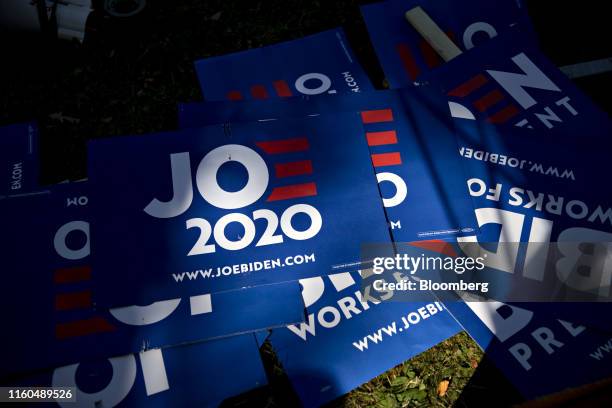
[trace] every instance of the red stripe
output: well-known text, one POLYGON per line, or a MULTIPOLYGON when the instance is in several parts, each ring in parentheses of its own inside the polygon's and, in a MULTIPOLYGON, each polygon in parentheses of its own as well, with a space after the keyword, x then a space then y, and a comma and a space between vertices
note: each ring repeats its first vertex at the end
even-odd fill
POLYGON ((56 338, 62 339, 93 334, 97 333, 114 331, 116 327, 112 325, 105 319, 101 317, 96 317, 67 323, 60 323, 56 325, 56 331, 55 329, 56 338))
POLYGON ((366 132, 367 142, 369 146, 374 146, 390 144, 394 144, 398 143, 397 134, 396 136, 396 131, 392 130, 390 131, 370 132, 366 132))
POLYGON ((519 113, 519 109, 514 105, 510 105, 502 109, 493 115, 487 118, 488 122, 496 124, 504 123, 505 122, 519 113))
POLYGON ((268 98, 268 94, 267 91, 263 85, 253 85, 250 89, 252 97, 256 99, 264 99, 268 98))
POLYGON ((279 163, 275 164, 276 177, 280 178, 308 174, 312 174, 313 170, 311 160, 305 160, 303 161, 299 161, 287 163, 279 163))
POLYGON ((420 72, 420 71, 413 57, 409 47, 405 44, 396 44, 396 50, 399 56, 401 61, 404 68, 411 80, 415 80, 420 72))
POLYGON ((289 97, 293 96, 292 92, 286 81, 282 80, 276 80, 278 81, 273 81, 273 86, 275 90, 277 95, 280 97, 289 97))
POLYGON ((393 114, 391 109, 383 109, 381 110, 376 110, 362 111, 361 114, 362 122, 366 124, 372 123, 385 122, 393 121, 393 114))
POLYGON ((390 166, 395 165, 399 165, 402 163, 400 153, 398 152, 391 152, 393 153, 373 154, 371 156, 372 162, 374 167, 390 166))
POLYGON ((408 243, 408 245, 425 249, 430 251, 435 252, 451 257, 457 257, 458 255, 450 243, 442 240, 428 240, 422 241, 408 243))
POLYGON ((83 281, 91 279, 91 266, 82 266, 80 267, 76 267, 59 269, 55 270, 54 275, 54 283, 59 284, 70 283, 83 281))
POLYGON ((472 104, 481 112, 486 110, 490 107, 503 100, 505 96, 498 90, 493 90, 477 100, 472 104))
POLYGON ((91 292, 89 291, 82 291, 84 292, 67 293, 61 294, 57 294, 55 298, 55 310, 61 311, 65 310, 80 309, 86 309, 92 307, 91 292))
POLYGON ((317 191, 316 184, 313 182, 310 183, 298 184, 274 188, 271 193, 267 200, 268 202, 272 201, 276 201, 289 199, 302 197, 313 196, 317 195, 317 191))
POLYGON ((465 97, 473 91, 477 89, 487 83, 488 79, 482 74, 479 74, 465 82, 449 92, 448 93, 449 96, 461 97, 465 97))
POLYGON ((288 139, 273 141, 256 142, 256 145, 262 149, 265 152, 269 154, 279 154, 297 152, 304 151, 309 149, 309 143, 307 138, 296 138, 292 139, 288 139))
POLYGON ((419 45, 420 47, 421 53, 426 64, 429 68, 433 68, 439 66, 442 61, 438 54, 433 48, 427 41, 423 40, 419 45))
POLYGON ((234 91, 231 91, 226 94, 226 98, 229 100, 242 100, 243 98, 243 96, 241 92, 236 90, 232 90, 234 91))

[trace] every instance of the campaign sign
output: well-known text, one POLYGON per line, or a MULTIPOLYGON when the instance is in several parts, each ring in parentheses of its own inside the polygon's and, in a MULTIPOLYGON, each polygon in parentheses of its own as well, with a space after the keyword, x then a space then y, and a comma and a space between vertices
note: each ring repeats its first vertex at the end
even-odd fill
POLYGON ((217 407, 226 399, 267 384, 257 345, 252 335, 241 335, 222 339, 162 349, 154 349, 107 359, 87 362, 61 367, 14 382, 12 386, 74 387, 75 400, 70 402, 57 399, 53 402, 37 402, 36 406, 76 408, 105 407, 159 407, 180 406, 217 407))
MULTIPOLYGON (((91 253, 97 253, 96 245, 90 246, 89 192, 86 182, 55 185, 50 191, 31 193, 24 197, 10 197, 0 202, 3 231, 0 238, 0 244, 3 249, 3 270, 11 272, 3 275, 5 285, 11 289, 2 296, 2 320, 9 327, 20 329, 8 331, 2 337, 0 378, 10 374, 41 368, 54 367, 93 358, 112 357, 151 348, 156 348, 281 326, 292 323, 304 321, 303 303, 300 297, 300 288, 297 281, 215 293, 202 292, 194 295, 162 299, 156 303, 108 309, 97 307, 93 301, 97 289, 92 282, 97 270, 91 268, 91 253)), ((96 224, 90 229, 95 232, 96 224)))
POLYGON ((362 292, 359 274, 344 273, 301 280, 304 300, 308 310, 308 316, 306 322, 273 330, 269 340, 305 408, 319 406, 342 395, 408 359, 426 350, 458 332, 459 326, 445 309, 437 302, 393 302, 387 301, 392 292, 375 293, 367 288, 362 292))
POLYGON ((432 239, 447 239, 460 235, 473 234, 477 227, 473 212, 473 206, 465 184, 465 169, 456 154, 457 145, 446 102, 438 93, 426 87, 395 91, 371 92, 358 95, 321 96, 307 100, 293 99, 287 100, 219 102, 182 104, 179 108, 180 123, 184 126, 199 126, 218 122, 229 123, 286 117, 301 117, 320 114, 324 116, 346 111, 359 112, 363 128, 359 138, 365 138, 370 150, 370 158, 375 169, 384 206, 395 241, 408 241, 432 239))
MULTIPOLYGON (((484 140, 508 154, 478 148, 461 150, 461 155, 486 163, 493 168, 500 166, 515 169, 515 175, 531 176, 534 172, 545 179, 530 178, 525 180, 525 187, 543 191, 552 190, 562 197, 569 191, 581 194, 580 202, 589 207, 579 219, 566 211, 562 223, 555 221, 558 232, 549 237, 554 243, 564 224, 578 220, 602 221, 597 226, 591 222, 593 229, 608 232, 610 228, 607 210, 611 198, 599 187, 607 183, 599 168, 608 161, 605 147, 612 132, 612 126, 608 116, 597 107, 537 50, 526 42, 519 28, 513 29, 455 59, 432 73, 432 79, 442 84, 457 111, 463 110, 466 115, 455 115, 455 125, 460 136, 477 144, 484 140), (551 186, 545 175, 555 181, 551 186), (546 157, 555 159, 546 164, 546 157), (599 215, 592 212, 603 211, 599 215), (528 133, 517 132, 522 129, 528 133)), ((573 307, 567 303, 555 307, 556 312, 578 321, 609 329, 611 324, 591 313, 582 312, 582 307, 573 307)), ((604 310, 608 305, 599 305, 597 310, 604 310)), ((603 240, 590 237, 593 242, 603 240)), ((553 306, 539 305, 539 309, 553 306)), ((549 208, 557 208, 551 203, 549 208)))
MULTIPOLYGON (((612 242, 612 193, 602 186, 608 185, 607 175, 601 172, 602 163, 609 161, 612 141, 609 137, 592 137, 586 128, 581 138, 560 138, 555 134, 539 133, 533 137, 528 129, 503 129, 463 120, 460 153, 468 165, 470 192, 477 206, 476 214, 481 232, 479 242, 496 242, 502 237, 505 242, 534 242, 532 251, 527 244, 513 248, 510 253, 486 254, 504 272, 521 274, 539 281, 545 280, 544 267, 548 254, 541 243, 558 242, 557 246, 572 268, 580 266, 577 257, 589 255, 581 243, 612 242)), ((606 330, 612 330, 612 324, 603 311, 612 310, 611 303, 559 303, 552 305, 538 305, 539 309, 548 308, 558 316, 606 330)), ((589 267, 591 272, 578 274, 571 270, 557 271, 570 289, 586 291, 608 291, 601 297, 609 297, 612 283, 607 263, 589 267)))
POLYGON ((476 119, 502 127, 518 127, 532 130, 535 138, 541 132, 553 132, 565 137, 576 138, 599 136, 609 137, 609 116, 602 111, 585 95, 530 42, 523 27, 517 26, 452 60, 429 74, 428 80, 441 85, 449 99, 454 118, 476 119))
POLYGON ((405 18, 405 12, 419 5, 429 16, 451 39, 462 50, 469 50, 502 32, 513 24, 527 19, 525 11, 518 0, 487 1, 479 0, 458 1, 448 0, 390 0, 361 6, 362 14, 376 52, 391 88, 400 88, 410 86, 425 73, 443 64, 443 60, 424 38, 405 18))
POLYGON ((205 100, 228 100, 282 98, 298 95, 310 95, 345 93, 356 93, 373 89, 369 79, 355 58, 342 29, 335 29, 298 39, 269 46, 196 61, 195 67, 205 100))
POLYGON ((97 224, 94 237, 98 256, 94 257, 98 303, 107 306, 147 303, 163 299, 296 280, 336 271, 349 271, 359 269, 359 244, 368 240, 388 242, 389 236, 367 147, 361 135, 363 131, 358 114, 346 113, 337 116, 244 124, 220 125, 169 133, 93 141, 90 145, 89 165, 94 220, 97 224))
POLYGON ((447 304, 448 309, 470 335, 477 342, 487 355, 525 397, 530 399, 597 381, 612 376, 611 360, 612 340, 610 332, 600 331, 558 318, 555 313, 545 309, 541 310, 542 303, 509 304, 490 302, 452 302, 447 304))
MULTIPOLYGON (((541 250, 544 242, 556 242, 562 256, 556 267, 560 278, 566 277, 564 284, 577 290, 599 287, 610 289, 610 268, 607 264, 591 265, 589 243, 612 242, 612 195, 604 186, 608 186, 607 175, 601 172, 602 164, 608 161, 612 142, 609 137, 591 137, 586 127, 581 138, 560 137, 555 134, 540 131, 536 134, 527 129, 499 128, 489 124, 464 121, 460 153, 468 165, 470 191, 477 205, 476 214, 480 229, 480 236, 459 238, 459 241, 482 243, 487 257, 487 264, 495 264, 496 268, 510 274, 520 274, 536 281, 542 278, 543 265, 550 254, 541 250), (524 241, 525 245, 493 248, 485 243, 524 241)), ((448 302, 447 306, 454 316, 525 396, 531 398, 610 376, 611 372, 609 303, 531 303, 509 304, 490 302, 448 302)))
POLYGON ((0 197, 11 194, 17 194, 31 191, 38 183, 38 133, 36 125, 32 123, 24 123, 0 127, 0 197))

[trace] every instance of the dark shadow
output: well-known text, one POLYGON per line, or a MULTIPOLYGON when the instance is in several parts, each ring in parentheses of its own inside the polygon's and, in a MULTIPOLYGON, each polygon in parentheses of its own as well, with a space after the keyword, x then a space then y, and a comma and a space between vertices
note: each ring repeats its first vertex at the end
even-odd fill
POLYGON ((479 363, 473 375, 470 380, 453 406, 459 408, 482 408, 497 407, 502 408, 512 406, 524 401, 524 399, 509 381, 490 360, 485 355, 479 363))

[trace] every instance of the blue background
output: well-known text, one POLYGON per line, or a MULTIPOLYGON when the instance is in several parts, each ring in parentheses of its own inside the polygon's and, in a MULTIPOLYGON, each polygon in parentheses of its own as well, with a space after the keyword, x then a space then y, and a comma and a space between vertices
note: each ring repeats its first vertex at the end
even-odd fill
MULTIPOLYGON (((218 291, 298 279, 328 273, 333 265, 359 261, 359 243, 369 240, 386 242, 389 237, 366 145, 361 137, 350 136, 363 132, 357 115, 349 113, 333 117, 232 125, 230 137, 226 136, 221 125, 172 133, 94 141, 90 145, 89 173, 92 186, 93 219, 97 227, 92 239, 99 255, 94 257, 93 264, 96 269, 97 299, 98 304, 108 306, 140 303, 197 293, 218 291), (196 191, 191 208, 181 215, 171 219, 156 219, 142 211, 153 197, 167 197, 170 190, 169 153, 190 151, 193 172, 203 156, 212 149, 229 143, 243 144, 261 152, 271 172, 274 163, 310 159, 314 169, 314 174, 279 181, 272 172, 267 190, 258 202, 237 210, 222 210, 207 204, 196 191), (222 215, 235 212, 250 215, 253 210, 264 208, 272 210, 278 215, 294 203, 307 203, 317 208, 323 218, 323 225, 317 236, 305 241, 296 241, 286 237, 283 244, 254 247, 265 226, 260 226, 253 244, 241 251, 228 251, 218 247, 215 253, 196 256, 187 256, 197 237, 197 231, 185 231, 185 220, 194 217, 204 217, 214 224, 222 215), (316 253, 316 262, 297 266, 242 274, 222 278, 203 279, 176 284, 170 274, 210 267, 311 253, 316 253), (286 201, 264 202, 274 186, 315 181, 319 195, 286 201), (267 156, 255 145, 255 141, 294 138, 307 137, 310 144, 309 151, 267 156), (103 256, 112 253, 113 257, 103 256)), ((237 184, 244 185, 246 172, 235 172, 237 184)))
MULTIPOLYGON (((163 357, 169 389, 147 397, 139 355, 135 354, 137 373, 133 386, 127 396, 116 407, 146 406, 150 407, 191 406, 216 407, 225 399, 264 385, 267 381, 255 339, 252 335, 242 335, 228 338, 163 349, 163 357)), ((75 386, 87 393, 98 393, 107 386, 113 374, 111 365, 106 359, 81 365, 77 371, 75 386)), ((27 377, 15 382, 13 386, 51 386, 53 371, 27 377)), ((37 403, 36 406, 58 406, 54 403, 37 403)))
MULTIPOLYGON (((362 92, 373 88, 367 76, 355 58, 342 30, 335 29, 298 39, 269 46, 196 61, 195 66, 205 100, 225 100, 228 92, 235 90, 240 91, 246 99, 251 99, 250 87, 254 85, 263 85, 271 98, 277 97, 272 82, 282 80, 286 81, 294 95, 300 95, 294 84, 297 78, 308 73, 321 73, 328 76, 331 81, 330 91, 334 90, 338 93, 352 92, 341 73, 349 71, 362 92)), ((306 85, 310 87, 318 87, 319 81, 306 85)))
POLYGON ((3 166, 0 169, 0 198, 4 195, 25 193, 35 189, 38 184, 38 173, 39 169, 38 146, 39 143, 37 126, 33 123, 24 123, 0 127, 0 164, 3 166), (16 163, 22 163, 22 171, 21 188, 11 188, 13 165, 16 163))
MULTIPOLYGON (((369 309, 365 310, 356 300, 358 309, 363 311, 347 320, 343 315, 339 325, 328 329, 315 322, 315 335, 307 334, 306 341, 288 329, 274 329, 270 337, 270 341, 282 365, 302 402, 305 407, 319 406, 336 398, 457 333, 460 329, 456 322, 446 310, 438 313, 400 332, 402 326, 401 317, 422 307, 425 303, 387 301, 377 304, 369 303, 369 309), (360 351, 352 344, 383 327, 396 321, 398 332, 390 338, 383 333, 383 340, 376 344, 370 341, 367 349, 360 351)), ((338 292, 332 285, 328 278, 324 278, 325 290, 321 298, 307 309, 309 313, 317 314, 322 308, 331 306, 338 308, 337 301, 347 296, 354 297, 354 292, 360 290, 360 278, 358 274, 353 274, 354 284, 338 292)), ((372 290, 372 296, 376 297, 372 290)))
MULTIPOLYGON (((54 251, 53 238, 58 228, 66 222, 77 220, 89 221, 89 206, 66 206, 66 200, 87 195, 89 190, 86 181, 54 186, 49 190, 33 196, 6 199, 1 201, 3 233, 0 237, 0 245, 5 250, 3 260, 4 279, 7 290, 0 301, 6 326, 12 328, 0 340, 2 362, 0 376, 46 367, 53 367, 88 359, 121 355, 142 350, 143 346, 154 348, 242 333, 304 321, 304 305, 300 295, 300 285, 295 281, 215 293, 211 295, 212 312, 191 316, 189 297, 182 297, 178 307, 166 318, 156 323, 138 326, 128 325, 118 320, 105 308, 92 306, 79 309, 55 310, 55 296, 88 291, 95 297, 97 289, 92 280, 58 284, 54 283, 55 269, 86 266, 91 264, 91 255, 79 260, 68 260, 61 257, 54 251), (64 338, 55 338, 55 324, 69 323, 91 318, 102 318, 116 328, 112 331, 64 338)), ((81 232, 71 232, 67 238, 68 246, 74 249, 80 248, 86 240, 81 232)), ((98 247, 93 244, 93 253, 98 252, 98 247)), ((92 274, 94 278, 98 271, 94 267, 92 274)), ((92 232, 96 229, 95 223, 91 228, 92 232)))
MULTIPOLYGON (((388 171, 400 175, 407 184, 408 194, 406 200, 398 206, 385 208, 389 220, 402 220, 402 229, 393 229, 393 235, 396 241, 407 241, 438 238, 447 239, 456 234, 444 234, 433 236, 420 236, 421 232, 453 229, 458 228, 460 235, 472 234, 477 227, 473 212, 473 207, 465 182, 465 170, 457 155, 458 148, 446 102, 436 91, 427 87, 395 91, 371 92, 360 95, 319 96, 305 100, 294 98, 286 100, 248 102, 241 101, 180 104, 179 109, 179 122, 182 127, 199 126, 212 123, 252 121, 260 119, 295 117, 318 114, 323 116, 337 114, 336 112, 393 109, 394 122, 365 124, 360 137, 364 137, 365 131, 397 130, 398 144, 370 147, 370 153, 382 153, 400 150, 403 165, 378 168, 382 172, 388 171)), ((396 189, 386 181, 379 186, 384 197, 391 197, 396 189)))
MULTIPOLYGON (((416 79, 420 80, 422 74, 429 72, 432 68, 428 65, 422 55, 420 45, 425 39, 406 21, 404 13, 414 7, 420 6, 445 33, 452 33, 451 39, 461 50, 465 51, 463 43, 463 33, 467 27, 476 22, 485 22, 492 25, 499 34, 512 24, 526 20, 526 14, 520 5, 520 0, 499 0, 495 1, 471 0, 456 1, 450 0, 391 0, 362 6, 361 10, 372 42, 387 79, 391 88, 398 88, 412 86, 413 81, 404 68, 396 48, 398 44, 405 44, 409 49, 420 72, 416 79)), ((483 44, 488 37, 484 32, 474 35, 473 41, 476 46, 483 44)), ((438 63, 443 64, 442 60, 438 57, 438 63)))

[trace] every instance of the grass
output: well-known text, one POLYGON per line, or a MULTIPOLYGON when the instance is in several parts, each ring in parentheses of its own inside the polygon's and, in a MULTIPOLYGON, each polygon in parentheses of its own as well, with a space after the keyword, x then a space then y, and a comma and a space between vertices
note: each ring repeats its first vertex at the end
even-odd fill
POLYGON ((464 331, 425 352, 377 377, 348 394, 343 402, 345 407, 353 408, 371 406, 386 408, 406 407, 410 406, 445 407, 455 404, 468 384, 483 356, 482 351, 464 331), (439 390, 440 384, 444 381, 448 381, 448 388, 443 395, 439 390))

